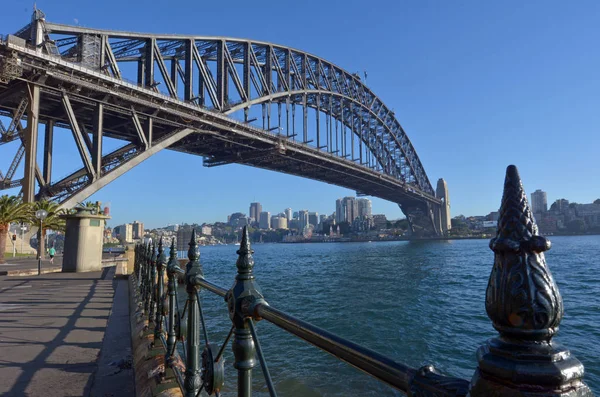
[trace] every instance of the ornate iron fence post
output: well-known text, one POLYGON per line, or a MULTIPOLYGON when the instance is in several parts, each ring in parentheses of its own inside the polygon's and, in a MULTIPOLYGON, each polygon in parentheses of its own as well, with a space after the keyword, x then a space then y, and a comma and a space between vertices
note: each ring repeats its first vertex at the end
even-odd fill
POLYGON ((163 240, 161 236, 159 241, 157 258, 156 263, 157 274, 156 295, 156 303, 155 324, 154 335, 155 341, 159 339, 163 331, 163 316, 164 304, 163 300, 164 296, 164 273, 167 262, 163 247, 163 240))
POLYGON ((154 321, 155 316, 156 304, 156 260, 157 256, 156 251, 156 244, 157 243, 153 242, 151 251, 149 267, 150 278, 149 283, 149 294, 150 298, 149 311, 148 319, 149 323, 154 321))
POLYGON ((177 284, 176 275, 183 272, 182 271, 178 264, 174 237, 171 243, 169 260, 167 265, 168 289, 168 320, 167 343, 167 353, 165 359, 167 365, 171 367, 175 354, 175 349, 177 338, 175 327, 176 315, 177 284))
POLYGON ((496 237, 490 241, 490 247, 494 252, 495 258, 486 293, 486 311, 500 337, 490 340, 477 350, 478 366, 471 383, 470 396, 537 396, 541 397, 592 396, 590 389, 583 381, 584 367, 564 346, 552 341, 563 315, 563 305, 561 296, 546 263, 543 252, 552 246, 547 239, 538 235, 538 229, 529 207, 517 168, 511 164, 507 169, 496 237))
POLYGON ((193 228, 188 254, 189 261, 186 268, 185 280, 186 284, 186 290, 188 294, 187 305, 188 314, 187 325, 187 341, 186 364, 184 388, 184 393, 185 397, 195 397, 202 384, 200 369, 200 328, 199 313, 197 297, 198 287, 196 281, 198 277, 203 278, 203 273, 199 258, 199 254, 196 239, 196 232, 193 228))
POLYGON ((149 242, 146 247, 144 259, 144 281, 143 285, 144 305, 144 313, 146 316, 149 312, 150 306, 150 276, 151 256, 150 258, 151 252, 151 246, 149 242))
POLYGON ((262 294, 253 274, 254 261, 252 255, 255 251, 251 250, 247 227, 244 227, 236 264, 237 268, 237 273, 234 285, 228 293, 226 297, 230 317, 235 328, 234 332, 233 351, 235 358, 234 366, 238 371, 238 397, 249 397, 252 393, 252 370, 256 365, 256 348, 248 322, 254 317, 254 309, 258 303, 266 304, 262 294))

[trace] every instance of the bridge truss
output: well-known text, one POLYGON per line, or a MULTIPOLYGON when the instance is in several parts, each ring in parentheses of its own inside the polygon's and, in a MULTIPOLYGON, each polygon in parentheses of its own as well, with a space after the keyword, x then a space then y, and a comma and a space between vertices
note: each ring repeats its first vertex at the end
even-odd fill
POLYGON ((36 11, 31 23, 15 34, 7 36, 0 45, 0 114, 11 117, 9 126, 0 125, 0 145, 16 140, 22 142, 7 172, 0 175, 0 187, 7 188, 22 185, 25 199, 48 198, 69 206, 85 198, 163 148, 203 156, 205 166, 211 167, 231 163, 243 164, 302 176, 350 188, 361 194, 373 195, 398 203, 410 222, 415 234, 440 234, 440 200, 435 193, 412 144, 394 114, 358 77, 323 59, 301 51, 269 43, 229 38, 146 34, 90 29, 47 22, 41 11, 36 11), (53 133, 55 127, 70 129, 83 165, 71 174, 58 180, 52 178, 53 133), (45 125, 43 170, 35 162, 39 124, 45 125), (110 153, 103 153, 103 136, 125 141, 124 146, 110 153), (14 179, 15 171, 25 158, 25 174, 22 179, 14 179))

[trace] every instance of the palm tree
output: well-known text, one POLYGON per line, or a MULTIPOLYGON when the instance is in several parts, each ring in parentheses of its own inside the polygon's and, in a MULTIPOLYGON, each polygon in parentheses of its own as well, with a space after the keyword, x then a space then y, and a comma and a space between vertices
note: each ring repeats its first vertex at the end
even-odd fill
POLYGON ((36 211, 41 210, 45 210, 47 214, 46 218, 42 221, 43 230, 38 230, 38 257, 43 255, 45 251, 45 236, 47 230, 62 231, 65 229, 65 220, 59 216, 67 213, 66 211, 60 207, 58 203, 45 200, 41 200, 33 203, 30 205, 28 213, 28 220, 33 225, 39 225, 40 221, 35 216, 36 211))
POLYGON ((5 263, 5 253, 6 241, 9 229, 10 222, 19 222, 27 220, 28 210, 28 206, 21 201, 20 197, 4 195, 0 197, 0 263, 5 263))

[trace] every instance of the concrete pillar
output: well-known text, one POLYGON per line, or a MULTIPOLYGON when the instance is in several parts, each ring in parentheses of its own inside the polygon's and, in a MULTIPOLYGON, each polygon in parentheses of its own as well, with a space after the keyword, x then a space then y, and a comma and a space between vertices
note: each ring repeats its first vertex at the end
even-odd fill
POLYGON ((442 178, 440 178, 437 183, 436 193, 436 197, 443 200, 441 208, 441 217, 442 231, 446 232, 451 229, 451 224, 450 205, 448 189, 446 181, 442 178))
POLYGON ((54 121, 48 120, 46 124, 45 133, 44 154, 43 175, 44 181, 47 185, 51 183, 52 165, 53 141, 54 121))
POLYGON ((40 87, 31 83, 29 86, 30 97, 28 105, 27 127, 25 133, 25 167, 24 180, 22 185, 23 189, 23 201, 29 203, 35 201, 35 192, 37 155, 38 135, 40 87))
POLYGON ((103 234, 106 220, 111 218, 105 215, 93 214, 89 209, 77 208, 76 213, 61 216, 66 220, 66 228, 62 269, 63 272, 81 272, 98 271, 102 269, 102 258, 103 234))

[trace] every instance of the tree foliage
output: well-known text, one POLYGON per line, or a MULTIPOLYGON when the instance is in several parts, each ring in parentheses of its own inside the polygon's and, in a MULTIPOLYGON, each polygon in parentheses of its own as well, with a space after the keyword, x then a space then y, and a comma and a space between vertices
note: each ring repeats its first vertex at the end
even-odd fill
POLYGON ((65 220, 59 216, 66 214, 66 211, 60 207, 58 203, 45 200, 41 200, 29 205, 28 220, 31 225, 40 226, 40 220, 35 215, 38 210, 44 210, 48 213, 46 217, 42 222, 43 230, 38 230, 38 240, 39 254, 42 255, 45 251, 45 236, 47 230, 64 231, 65 227, 65 220))
POLYGON ((28 210, 29 206, 23 203, 20 197, 4 195, 0 197, 0 263, 5 263, 5 255, 6 241, 10 223, 15 222, 21 222, 27 220, 28 210))

